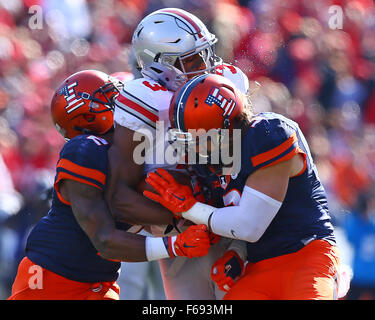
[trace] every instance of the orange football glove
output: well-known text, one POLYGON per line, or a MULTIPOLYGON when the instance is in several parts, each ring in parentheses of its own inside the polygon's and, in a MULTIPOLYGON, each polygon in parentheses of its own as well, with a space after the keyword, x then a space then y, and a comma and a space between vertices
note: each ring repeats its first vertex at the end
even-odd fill
POLYGON ((230 290, 230 289, 239 278, 242 274, 244 269, 244 262, 234 250, 227 250, 225 254, 214 263, 211 269, 211 276, 212 280, 216 283, 219 289, 226 292, 230 290))
POLYGON ((209 233, 205 225, 194 225, 189 227, 183 232, 175 236, 170 237, 166 237, 168 240, 168 244, 166 245, 168 252, 171 257, 178 256, 185 256, 189 258, 205 256, 208 252, 211 246, 210 242, 209 233))
POLYGON ((188 186, 177 183, 173 176, 165 170, 160 168, 155 172, 149 173, 145 181, 155 189, 158 193, 158 194, 145 190, 143 193, 144 195, 154 201, 158 202, 171 211, 176 214, 184 212, 190 209, 197 201, 194 197, 191 188, 188 186))

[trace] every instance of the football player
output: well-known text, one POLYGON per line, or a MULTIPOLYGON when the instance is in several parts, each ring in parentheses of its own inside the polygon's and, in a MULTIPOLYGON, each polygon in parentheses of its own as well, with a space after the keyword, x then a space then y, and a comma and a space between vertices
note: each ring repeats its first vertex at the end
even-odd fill
POLYGON ((108 150, 111 145, 113 130, 113 99, 118 95, 120 83, 103 72, 92 70, 85 70, 72 75, 65 80, 56 91, 51 102, 51 110, 53 121, 57 129, 67 141, 60 153, 60 158, 57 164, 51 209, 46 216, 39 221, 28 236, 26 247, 26 256, 20 263, 17 275, 13 285, 10 300, 34 299, 53 300, 119 299, 119 288, 115 281, 118 277, 121 261, 149 261, 181 255, 191 257, 206 255, 210 246, 210 241, 206 226, 191 226, 184 232, 176 236, 164 237, 146 237, 132 233, 137 231, 138 227, 125 224, 117 224, 110 213, 104 197, 105 186, 110 174, 110 164, 108 160, 108 150))
MULTIPOLYGON (((246 266, 236 254, 229 251, 213 265, 212 276, 222 290, 228 291, 223 299, 293 299, 336 299, 339 263, 339 253, 335 240, 325 192, 320 180, 305 138, 297 123, 278 114, 270 112, 252 114, 248 101, 230 80, 216 75, 200 75, 191 80, 176 92, 170 109, 171 123, 180 137, 190 137, 190 143, 200 139, 197 129, 214 130, 220 139, 227 135, 230 147, 236 147, 236 155, 241 158, 241 165, 238 171, 229 172, 230 165, 223 166, 220 161, 194 166, 198 174, 207 182, 211 182, 215 192, 220 194, 226 207, 218 208, 197 201, 189 189, 178 184, 170 174, 162 169, 148 175, 147 181, 158 193, 145 191, 145 195, 165 206, 175 214, 198 224, 204 224, 213 232, 221 236, 246 241, 247 251, 246 266), (241 137, 240 146, 234 146, 234 136, 237 131, 241 137), (239 280, 235 283, 236 273, 232 272, 237 265, 239 280), (230 109, 223 101, 232 102, 230 109), (224 175, 224 168, 229 170, 224 175)), ((210 143, 207 147, 209 156, 217 149, 217 145, 210 143)))
MULTIPOLYGON (((144 178, 144 174, 160 167, 176 170, 176 162, 165 158, 169 144, 167 131, 170 126, 168 114, 170 102, 174 91, 189 79, 199 74, 216 73, 231 79, 245 94, 249 88, 249 82, 245 74, 235 66, 224 63, 215 53, 216 38, 197 17, 181 9, 166 8, 154 12, 145 17, 135 29, 132 40, 132 47, 138 64, 143 77, 126 82, 115 102, 114 118, 115 122, 114 142, 109 152, 112 164, 117 163, 110 188, 109 197, 111 206, 118 220, 134 224, 142 224, 138 221, 151 214, 146 208, 156 206, 153 202, 134 191, 144 178), (142 162, 134 158, 137 151, 144 143, 145 138, 148 142, 142 162), (134 203, 143 203, 145 210, 134 210, 134 203), (123 193, 125 189, 124 184, 128 187, 129 196, 123 193)), ((210 277, 211 264, 227 249, 228 242, 223 239, 211 248, 209 255, 202 259, 194 259, 190 261, 186 259, 166 260, 160 262, 164 287, 167 299, 214 299, 222 297, 222 292, 215 287, 210 277)), ((155 209, 155 220, 157 225, 164 224, 157 217, 156 209, 163 215, 171 213, 163 207, 155 209)), ((179 220, 179 229, 185 220, 179 220)), ((158 231, 163 234, 165 228, 158 231)))

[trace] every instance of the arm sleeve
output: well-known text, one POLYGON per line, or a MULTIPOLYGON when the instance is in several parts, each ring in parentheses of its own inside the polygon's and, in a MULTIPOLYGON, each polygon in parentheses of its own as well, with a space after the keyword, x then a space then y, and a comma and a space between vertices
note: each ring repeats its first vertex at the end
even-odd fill
POLYGON ((282 203, 268 196, 249 187, 245 186, 238 206, 233 206, 221 208, 214 211, 210 221, 210 225, 213 232, 217 234, 225 237, 243 240, 250 242, 254 242, 258 241, 268 227, 280 208, 282 203))
POLYGON ((281 207, 282 203, 252 188, 245 186, 238 206, 231 206, 217 209, 209 205, 198 202, 191 208, 187 211, 182 213, 183 217, 197 224, 206 224, 215 234, 234 239, 242 240, 250 242, 255 242, 259 240, 281 207))

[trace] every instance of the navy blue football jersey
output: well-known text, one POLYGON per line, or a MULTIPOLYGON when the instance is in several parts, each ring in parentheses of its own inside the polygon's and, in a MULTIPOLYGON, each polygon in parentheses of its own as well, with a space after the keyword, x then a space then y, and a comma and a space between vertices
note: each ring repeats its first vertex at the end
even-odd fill
POLYGON ((106 140, 92 135, 80 135, 67 142, 60 153, 60 157, 57 166, 51 207, 47 215, 38 222, 29 235, 26 246, 26 255, 33 262, 51 271, 74 281, 87 282, 113 281, 117 279, 121 263, 105 259, 100 256, 87 235, 81 228, 75 218, 69 202, 63 198, 59 191, 59 182, 64 179, 71 179, 103 190, 105 186, 108 172, 108 153, 109 145, 106 140))
POLYGON ((216 201, 216 206, 223 206, 238 205, 244 187, 249 176, 257 170, 290 159, 298 153, 304 156, 305 165, 302 171, 295 176, 290 178, 286 196, 277 214, 261 238, 255 243, 247 242, 248 261, 253 262, 295 252, 314 239, 325 239, 331 243, 335 242, 325 191, 319 178, 306 140, 297 123, 281 115, 270 112, 256 114, 241 142, 241 170, 236 174, 222 176, 212 175, 206 166, 196 166, 195 170, 199 176, 209 183, 213 192, 213 197, 216 201))

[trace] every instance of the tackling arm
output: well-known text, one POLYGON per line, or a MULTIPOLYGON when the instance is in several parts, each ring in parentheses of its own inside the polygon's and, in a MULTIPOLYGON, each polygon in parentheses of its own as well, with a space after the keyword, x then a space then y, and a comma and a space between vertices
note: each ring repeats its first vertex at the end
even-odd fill
POLYGON ((103 258, 113 260, 133 262, 156 260, 178 256, 186 256, 190 258, 204 255, 208 252, 210 245, 210 240, 208 231, 206 226, 202 225, 189 227, 186 231, 176 236, 170 237, 146 237, 116 229, 114 220, 109 212, 101 190, 95 187, 72 180, 62 180, 60 183, 60 191, 65 200, 70 202, 75 217, 81 227, 88 236, 96 249, 103 258))
POLYGON ((78 223, 88 236, 96 249, 103 258, 134 262, 139 261, 146 261, 145 242, 145 237, 116 229, 114 221, 103 198, 102 190, 88 185, 71 180, 63 180, 60 184, 60 191, 64 198, 70 202, 75 217, 78 223))
POLYGON ((281 206, 286 194, 290 177, 301 171, 304 165, 303 158, 297 155, 289 160, 278 163, 272 166, 257 170, 248 177, 239 205, 219 209, 199 202, 193 197, 191 190, 181 187, 168 173, 161 169, 158 169, 158 174, 151 172, 145 182, 150 184, 157 190, 159 194, 148 192, 143 192, 146 196, 164 205, 176 214, 180 213, 182 217, 198 224, 205 224, 216 234, 230 238, 234 238, 251 242, 256 242, 263 234, 277 213, 281 206))
MULTIPOLYGON (((260 169, 256 171, 248 177, 238 206, 227 207, 218 209, 213 209, 211 213, 206 207, 206 223, 201 220, 191 220, 197 223, 205 223, 211 228, 214 233, 227 237, 240 239, 245 241, 254 242, 258 241, 274 218, 279 210, 285 197, 289 182, 289 178, 299 172, 304 165, 302 157, 295 155, 292 159, 278 163, 272 166, 260 169)), ((198 203, 189 210, 181 215, 187 219, 191 218, 196 215, 194 207, 203 205, 198 203)))

